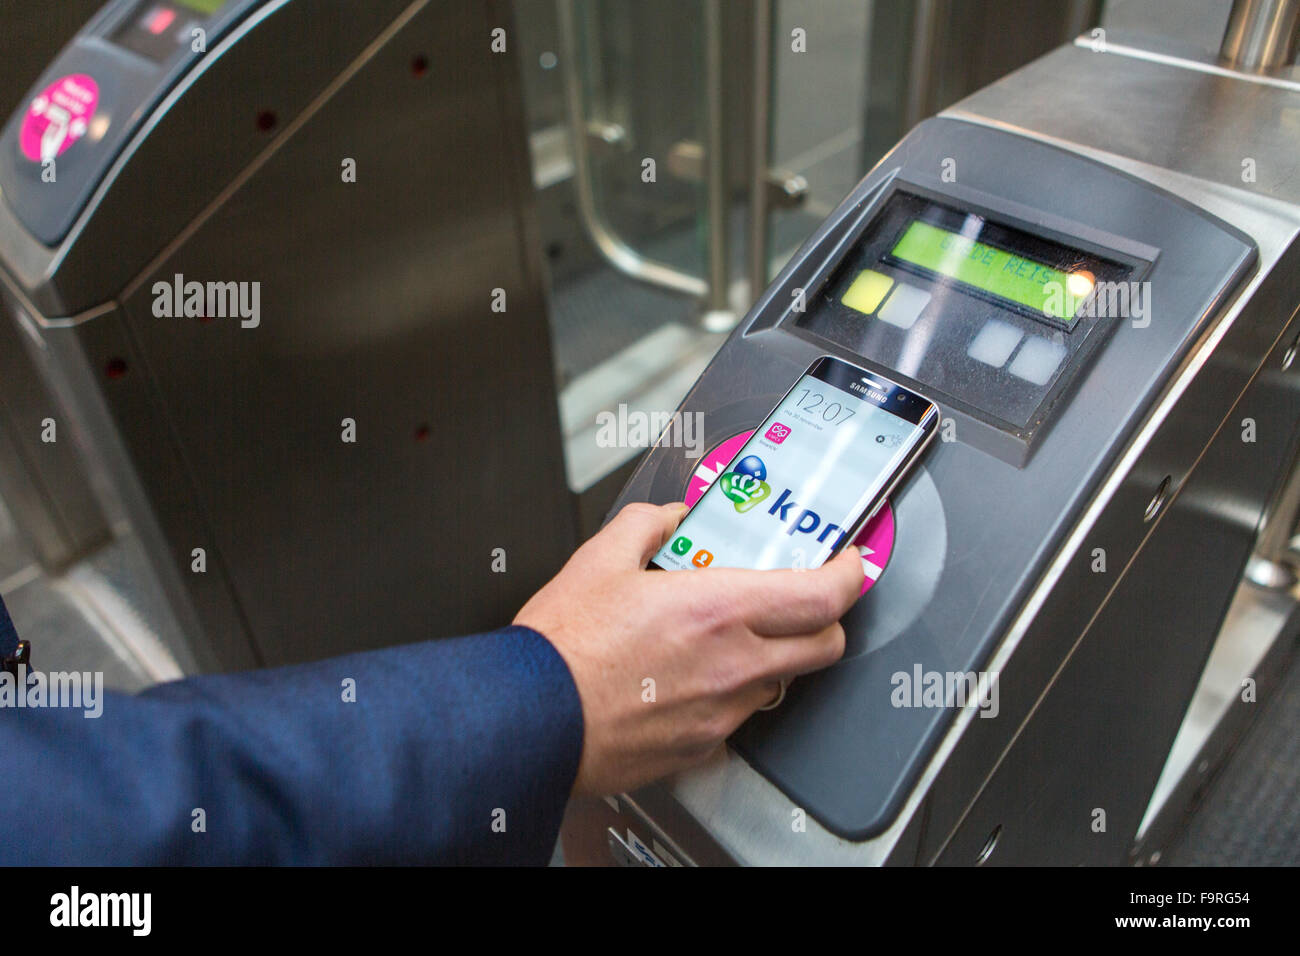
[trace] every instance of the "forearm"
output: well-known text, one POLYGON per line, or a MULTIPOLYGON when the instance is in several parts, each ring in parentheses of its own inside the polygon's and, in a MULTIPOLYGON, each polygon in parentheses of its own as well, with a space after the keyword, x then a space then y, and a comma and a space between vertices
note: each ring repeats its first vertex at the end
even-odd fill
POLYGON ((524 628, 508 628, 498 632, 360 654, 290 668, 200 677, 158 686, 137 697, 108 695, 99 719, 84 719, 79 711, 33 710, 2 712, 10 806, 25 808, 23 831, 0 827, 0 863, 544 863, 550 852, 581 755, 582 709, 565 663, 543 637, 524 628))

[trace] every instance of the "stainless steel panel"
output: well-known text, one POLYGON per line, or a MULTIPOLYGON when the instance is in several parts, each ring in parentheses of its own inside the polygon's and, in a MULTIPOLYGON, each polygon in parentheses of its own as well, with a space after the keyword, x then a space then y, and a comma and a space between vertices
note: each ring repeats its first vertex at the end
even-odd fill
POLYGON ((1295 148, 1300 122, 1300 98, 1293 89, 1249 80, 1225 71, 1211 72, 1092 48, 1083 41, 1055 51, 954 105, 948 115, 976 115, 1055 142, 1070 143, 1261 196, 1293 203, 1300 202, 1300 151, 1295 148))
MULTIPOLYGON (((1300 374, 1278 374, 1288 335, 1281 335, 1260 372, 1218 429, 1215 438, 1180 485, 1148 539, 1086 629, 1010 747, 997 761, 997 769, 942 851, 939 863, 974 863, 990 832, 1002 830, 991 863, 1126 863, 1149 799, 1240 578, 1266 505, 1300 438, 1300 374), (1246 421, 1254 422, 1256 441, 1242 441, 1246 421)), ((1234 353, 1229 339, 1218 350, 1164 429, 1176 429, 1179 421, 1219 414, 1209 394, 1235 391, 1242 370, 1257 363, 1256 355, 1234 353)), ((1133 525, 1142 496, 1150 494, 1164 468, 1178 474, 1178 450, 1153 443, 1151 453, 1134 471, 1133 493, 1126 496, 1133 525)), ((1059 629, 1067 628, 1073 615, 1061 614, 1053 620, 1059 629)), ((1087 546, 1105 546, 1100 527, 1087 546)), ((1072 609, 1080 619, 1092 609, 1077 602, 1072 609)), ((1260 292, 1250 306, 1266 307, 1268 295, 1260 292)), ((1297 268, 1300 254, 1280 268, 1297 268)), ((1069 579, 1063 579, 1056 591, 1067 591, 1069 579)))
POLYGON ((0 496, 40 563, 48 570, 59 570, 110 539, 109 523, 94 493, 78 444, 81 439, 76 422, 49 387, 30 351, 35 345, 17 325, 17 304, 0 289, 0 496), (46 422, 52 422, 54 441, 45 441, 46 422))
POLYGON ((558 566, 574 544, 574 506, 565 485, 545 303, 514 44, 503 55, 490 48, 492 29, 512 26, 508 4, 389 2, 349 6, 330 18, 302 3, 269 3, 225 42, 145 126, 63 247, 34 253, 12 222, 0 223, 0 256, 25 298, 44 306, 45 341, 103 442, 135 520, 204 662, 225 667, 302 660, 366 647, 469 632, 505 623, 558 566), (261 324, 243 329, 238 319, 158 318, 153 311, 155 281, 171 282, 177 273, 196 281, 260 283, 261 324), (357 442, 342 441, 344 418, 356 420, 357 442), (190 568, 195 547, 206 550, 207 570, 190 568), (91 314, 63 315, 60 310, 109 303, 91 314), (342 177, 344 159, 356 160, 356 182, 342 177), (311 56, 289 55, 311 36, 311 56), (505 311, 492 309, 497 289, 505 291, 505 311))
MULTIPOLYGON (((502 624, 556 569, 574 540, 562 468, 546 316, 529 209, 531 193, 513 61, 490 52, 486 39, 503 14, 498 7, 430 4, 390 41, 126 299, 127 325, 168 416, 215 551, 228 571, 241 614, 264 663, 298 660, 364 647, 474 631, 502 624), (264 325, 249 331, 232 322, 158 321, 150 315, 152 281, 177 274, 261 280, 264 325), (343 155, 357 160, 358 183, 339 181, 343 155), (357 445, 339 440, 344 417, 357 421, 357 445), (411 59, 418 52, 432 64, 425 77, 412 76, 411 59), (507 312, 490 308, 497 287, 507 293, 507 312), (505 550, 506 573, 492 570, 496 548, 505 550)), ((138 465, 155 488, 170 479, 142 457, 138 465)), ((187 563, 190 540, 173 537, 178 559, 187 563)))

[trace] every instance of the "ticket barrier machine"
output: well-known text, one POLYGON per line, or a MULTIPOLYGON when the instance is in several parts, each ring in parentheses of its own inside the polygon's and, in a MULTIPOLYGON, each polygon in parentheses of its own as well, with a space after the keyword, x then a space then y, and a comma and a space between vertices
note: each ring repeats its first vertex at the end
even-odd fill
POLYGON ((226 668, 304 660, 371 646, 481 630, 505 623, 575 547, 574 515, 565 479, 517 61, 492 49, 493 31, 510 24, 509 4, 379 0, 337 6, 286 0, 115 0, 104 7, 50 65, 0 135, 0 321, 16 324, 110 475, 170 597, 198 667, 226 668))
POLYGON ((1281 501, 1300 425, 1298 177, 1280 117, 1300 105, 1297 89, 1080 45, 1064 47, 916 127, 863 181, 795 255, 689 392, 680 410, 702 414, 711 451, 698 463, 671 446, 647 454, 617 503, 695 498, 807 365, 821 354, 837 355, 905 383, 942 405, 945 426, 919 469, 859 541, 870 588, 844 620, 848 650, 835 667, 794 681, 781 707, 755 715, 705 767, 570 814, 565 845, 606 839, 616 861, 646 864, 1132 863, 1139 827, 1231 601, 1253 585, 1242 579, 1266 515, 1295 524, 1295 506, 1281 501), (1182 125, 1198 104, 1212 115, 1197 117, 1209 138, 1187 149, 1182 125), (1244 185, 1238 152, 1248 151, 1268 176, 1244 185))

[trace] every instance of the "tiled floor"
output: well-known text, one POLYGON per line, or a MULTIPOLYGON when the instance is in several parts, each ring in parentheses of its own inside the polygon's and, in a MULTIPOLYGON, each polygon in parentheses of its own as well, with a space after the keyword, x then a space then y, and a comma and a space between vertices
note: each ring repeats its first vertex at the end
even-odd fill
POLYGON ((32 662, 41 671, 102 671, 106 688, 134 692, 156 682, 181 676, 180 670, 166 649, 164 638, 178 635, 178 628, 159 596, 152 590, 152 577, 135 536, 125 527, 114 541, 58 576, 49 576, 36 563, 4 505, 0 501, 0 591, 20 636, 32 642, 32 662))
POLYGON ((1175 866, 1300 866, 1300 763, 1300 736, 1296 729, 1300 719, 1300 665, 1293 661, 1287 676, 1263 704, 1264 709, 1221 771, 1187 828, 1167 856, 1167 864, 1175 866))

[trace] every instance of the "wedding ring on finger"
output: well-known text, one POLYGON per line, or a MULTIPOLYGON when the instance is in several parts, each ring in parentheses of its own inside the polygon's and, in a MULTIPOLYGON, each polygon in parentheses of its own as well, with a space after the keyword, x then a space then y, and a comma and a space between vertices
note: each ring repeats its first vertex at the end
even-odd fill
POLYGON ((780 706, 785 699, 789 682, 783 678, 779 680, 779 690, 775 698, 767 704, 758 708, 761 711, 770 711, 775 709, 780 706))

